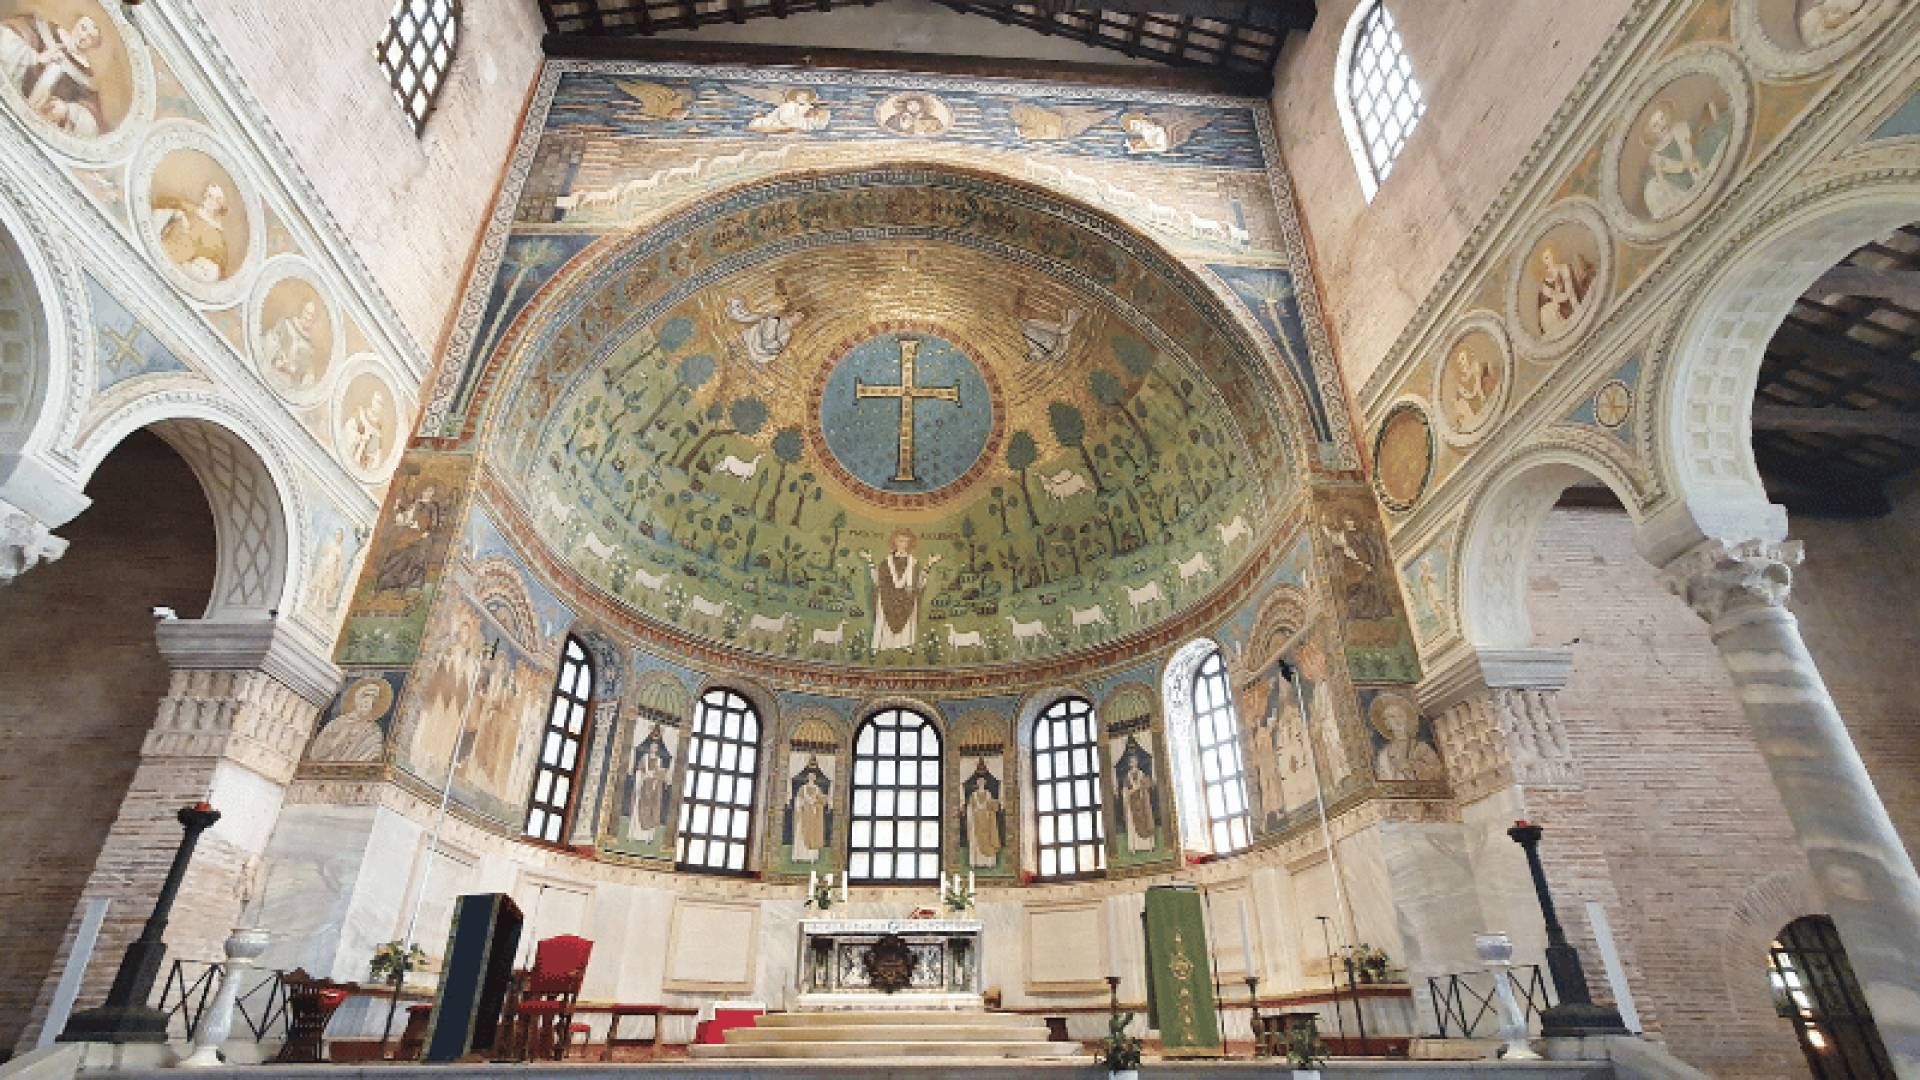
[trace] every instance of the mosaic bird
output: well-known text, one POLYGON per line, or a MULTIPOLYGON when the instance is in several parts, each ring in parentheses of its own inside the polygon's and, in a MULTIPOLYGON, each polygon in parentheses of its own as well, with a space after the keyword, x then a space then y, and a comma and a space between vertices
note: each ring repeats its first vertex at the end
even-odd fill
POLYGON ((1009 114, 1017 131, 1023 138, 1034 141, 1055 141, 1072 139, 1113 116, 1113 110, 1099 106, 1081 105, 1061 105, 1046 107, 1026 102, 1015 102, 1009 106, 1009 114))
POLYGON ((640 118, 648 120, 680 120, 687 115, 692 98, 691 94, 686 90, 648 81, 636 80, 614 80, 620 90, 639 104, 640 118))

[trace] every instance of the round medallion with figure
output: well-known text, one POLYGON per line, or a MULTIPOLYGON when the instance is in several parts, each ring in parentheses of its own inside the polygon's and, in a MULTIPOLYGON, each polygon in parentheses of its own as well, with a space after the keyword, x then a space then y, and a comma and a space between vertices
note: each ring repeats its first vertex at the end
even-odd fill
POLYGON ((861 498, 896 509, 930 506, 961 492, 983 471, 998 440, 997 391, 990 368, 975 362, 961 346, 929 329, 895 326, 873 331, 837 350, 837 359, 822 367, 816 379, 817 425, 812 432, 826 451, 819 456, 842 485, 861 498))

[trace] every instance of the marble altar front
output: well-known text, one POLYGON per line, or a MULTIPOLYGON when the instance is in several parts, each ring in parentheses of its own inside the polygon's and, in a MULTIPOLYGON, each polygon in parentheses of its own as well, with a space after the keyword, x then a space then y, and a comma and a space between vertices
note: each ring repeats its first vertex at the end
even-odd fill
POLYGON ((983 1009, 981 993, 981 921, 968 919, 807 919, 800 921, 799 950, 796 967, 798 986, 793 1006, 796 1010, 875 1009, 952 1010, 983 1009))

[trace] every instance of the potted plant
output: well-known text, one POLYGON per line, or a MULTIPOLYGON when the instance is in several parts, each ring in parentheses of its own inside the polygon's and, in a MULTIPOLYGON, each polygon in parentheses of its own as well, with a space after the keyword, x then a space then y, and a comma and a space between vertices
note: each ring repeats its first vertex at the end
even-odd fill
POLYGON ((1111 1080, 1138 1080, 1142 1053, 1141 1040, 1128 1034, 1127 1029, 1134 1017, 1132 1012, 1122 1013, 1116 1012, 1110 1015, 1109 1030, 1102 1047, 1100 1062, 1108 1070, 1111 1080))
POLYGON ((1321 1080, 1321 1069, 1326 1063, 1324 1047, 1319 1038, 1316 1029, 1310 1025, 1299 1025, 1288 1030, 1286 1049, 1288 1061, 1292 1069, 1292 1080, 1321 1080))
POLYGON ((369 980, 376 983, 399 982, 407 972, 420 967, 426 962, 427 956, 418 945, 408 945, 396 939, 378 946, 369 964, 369 980))

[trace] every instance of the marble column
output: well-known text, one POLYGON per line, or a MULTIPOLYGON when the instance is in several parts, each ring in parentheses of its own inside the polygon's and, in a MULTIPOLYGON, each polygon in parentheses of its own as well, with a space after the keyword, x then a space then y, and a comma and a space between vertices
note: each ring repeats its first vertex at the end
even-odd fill
MULTIPOLYGON (((97 958, 116 956, 133 937, 152 902, 179 829, 172 817, 179 806, 206 800, 223 814, 204 837, 180 893, 165 939, 173 958, 218 960, 222 942, 238 921, 262 852, 279 816, 282 799, 322 707, 331 700, 341 679, 323 644, 284 620, 262 619, 168 620, 155 624, 159 649, 172 668, 171 683, 143 744, 137 769, 81 897, 110 896, 115 902, 101 933, 96 959, 82 985, 81 1004, 97 1001, 114 969, 97 958)), ((76 912, 51 974, 43 985, 22 1046, 32 1044, 79 921, 76 912)))
POLYGON ((1468 962, 1455 970, 1474 970, 1473 932, 1507 932, 1515 943, 1515 963, 1545 965, 1546 931, 1524 856, 1506 833, 1516 819, 1532 820, 1546 827, 1545 866, 1561 905, 1567 931, 1587 971, 1590 991, 1598 998, 1609 998, 1601 959, 1580 900, 1595 900, 1611 912, 1620 912, 1619 897, 1607 864, 1603 838, 1588 805, 1587 794, 1558 705, 1572 670, 1572 654, 1564 649, 1473 650, 1434 664, 1420 689, 1423 708, 1431 718, 1459 811, 1478 909, 1463 914, 1477 916, 1481 925, 1451 928, 1462 940, 1450 944, 1449 954, 1463 949, 1468 962))
POLYGON ((1920 1080, 1920 880, 1786 605, 1793 569, 1802 556, 1797 543, 1754 541, 1731 543, 1710 540, 1685 552, 1664 567, 1665 581, 1708 624, 1781 797, 1897 1073, 1904 1080, 1920 1080))

